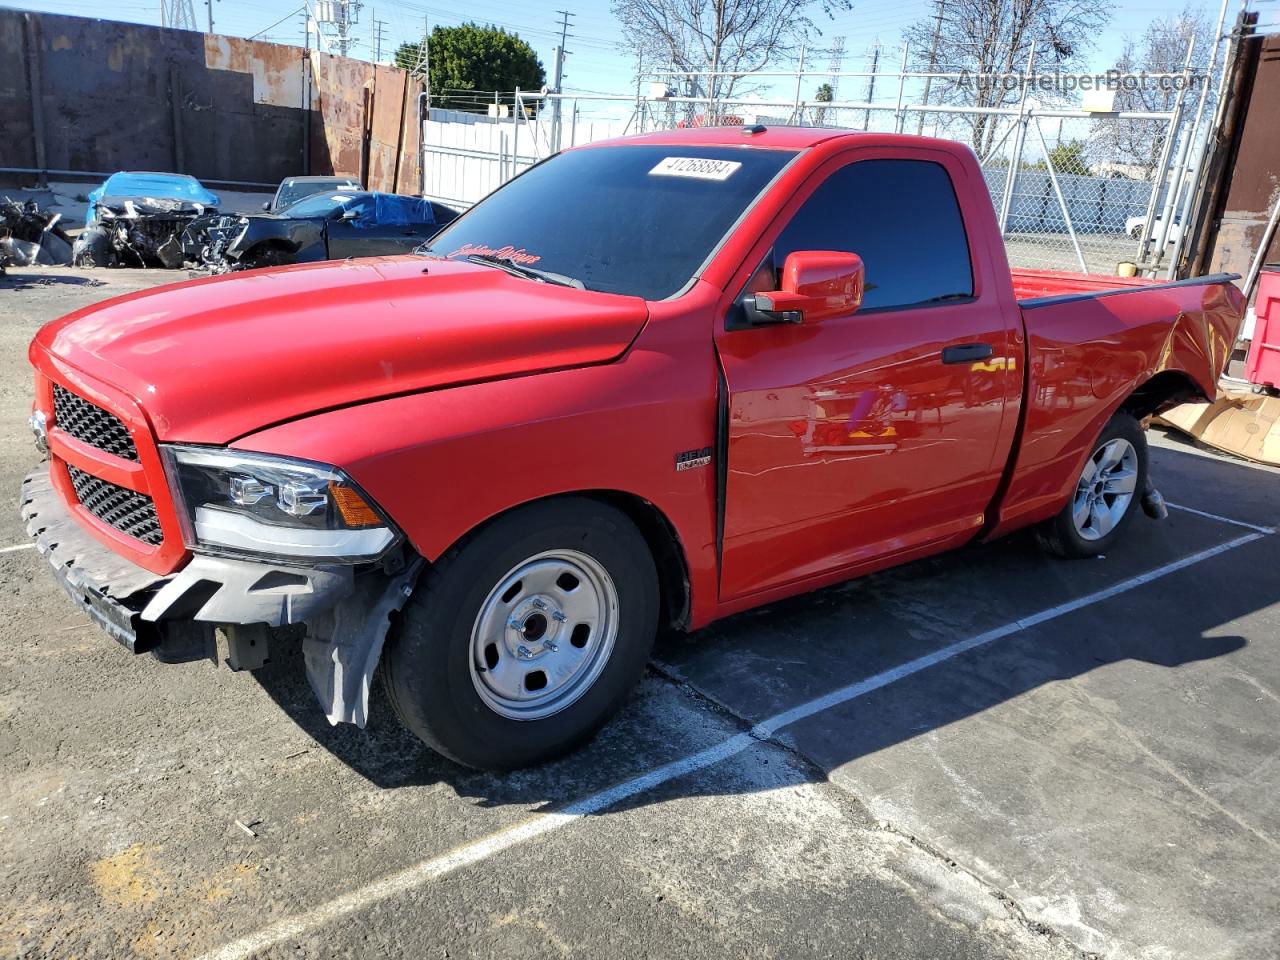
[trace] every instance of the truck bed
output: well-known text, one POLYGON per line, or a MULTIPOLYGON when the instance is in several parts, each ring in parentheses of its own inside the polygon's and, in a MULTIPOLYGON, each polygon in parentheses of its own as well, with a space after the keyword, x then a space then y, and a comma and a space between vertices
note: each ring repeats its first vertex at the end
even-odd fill
POLYGON ((1212 399, 1216 394, 1216 381, 1231 352, 1243 311, 1243 297, 1231 282, 1238 275, 1220 274, 1171 282, 1025 270, 1011 271, 1028 341, 1022 431, 1011 480, 1001 508, 1001 526, 1004 530, 1050 517, 1068 497, 1088 447, 1126 397, 1137 417, 1160 412, 1162 404, 1182 396, 1212 399), (1158 400, 1148 403, 1141 392, 1145 384, 1161 384, 1147 391, 1158 400))
POLYGON ((1126 278, 1115 276, 1104 276, 1060 271, 1020 268, 1011 270, 1011 275, 1015 296, 1019 301, 1070 294, 1089 294, 1155 285, 1161 281, 1142 277, 1126 278))

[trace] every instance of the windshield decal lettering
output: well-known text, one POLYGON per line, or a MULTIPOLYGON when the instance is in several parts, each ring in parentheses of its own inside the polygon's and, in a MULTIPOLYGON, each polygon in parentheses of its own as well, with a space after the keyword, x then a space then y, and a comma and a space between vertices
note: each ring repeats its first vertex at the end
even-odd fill
POLYGON ((742 162, 692 157, 665 157, 648 172, 653 176, 667 176, 716 181, 725 181, 742 166, 742 162))
POLYGON ((541 260, 541 256, 528 253, 524 248, 518 248, 508 245, 496 249, 483 244, 467 243, 446 256, 451 257, 481 256, 502 259, 518 265, 531 265, 541 260))

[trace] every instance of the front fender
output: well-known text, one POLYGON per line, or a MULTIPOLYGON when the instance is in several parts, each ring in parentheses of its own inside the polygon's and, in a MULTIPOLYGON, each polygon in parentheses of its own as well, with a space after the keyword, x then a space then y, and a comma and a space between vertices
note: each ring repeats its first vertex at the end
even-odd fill
POLYGON ((622 493, 648 501, 665 516, 681 542, 694 594, 693 621, 708 619, 715 600, 715 469, 675 470, 678 454, 714 445, 716 381, 711 344, 703 338, 697 350, 638 344, 616 363, 557 371, 413 394, 322 413, 258 432, 235 442, 235 447, 333 463, 344 468, 397 524, 418 553, 431 562, 478 525, 521 504, 561 494, 595 491, 622 493))

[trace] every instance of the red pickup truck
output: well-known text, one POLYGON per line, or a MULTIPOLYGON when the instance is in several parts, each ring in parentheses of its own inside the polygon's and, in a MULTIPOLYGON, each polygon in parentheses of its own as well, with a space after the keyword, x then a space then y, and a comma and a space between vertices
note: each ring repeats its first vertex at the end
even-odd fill
POLYGON ((1033 524, 1049 549, 1072 558, 1107 551, 1142 504, 1158 514, 1140 419, 1181 400, 1212 397, 1243 311, 1229 275, 1162 284, 1009 269, 982 172, 970 150, 953 142, 904 136, 759 126, 668 132, 571 149, 529 169, 437 234, 418 255, 248 271, 124 296, 74 313, 41 329, 29 350, 36 372, 33 430, 49 461, 25 481, 21 504, 29 531, 73 598, 120 642, 166 661, 224 658, 235 669, 261 665, 277 628, 305 623, 304 667, 330 721, 365 723, 373 671, 381 663, 392 708, 423 741, 466 765, 508 769, 564 753, 605 723, 641 674, 660 625, 690 630, 744 609, 1033 524))

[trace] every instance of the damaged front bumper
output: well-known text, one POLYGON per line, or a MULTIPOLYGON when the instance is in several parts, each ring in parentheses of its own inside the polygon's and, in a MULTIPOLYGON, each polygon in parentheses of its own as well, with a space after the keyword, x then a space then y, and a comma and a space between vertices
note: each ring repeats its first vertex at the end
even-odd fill
POLYGON ((197 203, 163 198, 139 197, 113 197, 103 199, 95 205, 93 222, 89 223, 76 240, 72 253, 72 260, 76 266, 127 266, 181 268, 186 260, 185 233, 193 223, 217 214, 216 210, 197 203))
POLYGON ((164 663, 207 659, 217 663, 219 636, 226 643, 228 665, 235 669, 253 669, 265 663, 272 628, 305 625, 304 655, 308 678, 331 723, 350 722, 363 727, 367 719, 369 687, 394 613, 407 601, 423 562, 417 557, 392 575, 379 568, 360 569, 347 565, 293 566, 197 554, 176 574, 156 575, 122 558, 89 534, 71 513, 51 483, 45 466, 23 480, 20 510, 28 532, 65 591, 104 631, 134 653, 149 652, 164 663))

